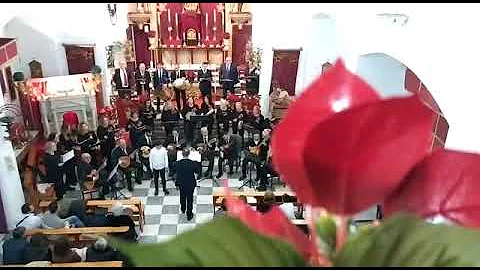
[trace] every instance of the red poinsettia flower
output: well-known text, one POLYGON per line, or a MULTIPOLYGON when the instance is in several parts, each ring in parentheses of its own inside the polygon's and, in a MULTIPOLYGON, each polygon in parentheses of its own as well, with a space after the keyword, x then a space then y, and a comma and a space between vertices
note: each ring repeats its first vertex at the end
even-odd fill
POLYGON ((475 154, 443 149, 438 149, 426 158, 415 167, 405 180, 405 183, 387 199, 384 205, 384 212, 385 216, 389 216, 395 213, 402 211, 413 213, 425 218, 434 218, 439 217, 444 218, 460 225, 471 227, 480 227, 480 202, 478 199, 478 192, 480 189, 480 155, 475 154))
POLYGON ((393 191, 413 165, 420 160, 428 153, 431 142, 431 132, 434 121, 434 114, 415 96, 406 98, 380 99, 373 89, 360 78, 347 70, 341 61, 337 61, 330 69, 309 87, 289 109, 284 119, 278 126, 272 138, 273 160, 275 167, 301 200, 314 206, 324 207, 331 212, 348 215, 357 213, 384 199, 389 193, 393 191))

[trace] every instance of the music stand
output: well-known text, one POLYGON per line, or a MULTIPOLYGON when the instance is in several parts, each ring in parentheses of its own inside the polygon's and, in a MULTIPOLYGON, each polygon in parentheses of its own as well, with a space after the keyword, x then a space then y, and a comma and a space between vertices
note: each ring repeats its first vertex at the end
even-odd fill
POLYGON ((117 171, 118 173, 118 168, 119 164, 118 163, 110 173, 107 179, 107 184, 109 184, 112 178, 116 177, 116 179, 112 186, 111 184, 112 189, 111 194, 112 192, 112 196, 111 199, 113 199, 117 200, 119 197, 124 199, 128 199, 128 198, 125 194, 121 192, 121 189, 124 187, 117 186, 118 180, 119 182, 117 171), (120 196, 118 194, 119 192, 120 196))

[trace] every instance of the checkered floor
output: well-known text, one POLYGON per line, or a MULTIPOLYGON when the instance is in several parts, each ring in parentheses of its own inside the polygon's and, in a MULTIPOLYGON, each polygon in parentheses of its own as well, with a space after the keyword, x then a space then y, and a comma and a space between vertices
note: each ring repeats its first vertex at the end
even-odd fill
MULTIPOLYGON (((168 240, 177 235, 194 228, 199 224, 207 222, 213 218, 214 209, 213 208, 213 194, 215 190, 222 190, 224 187, 218 187, 211 179, 198 180, 198 186, 194 192, 193 207, 194 219, 187 221, 186 215, 181 213, 180 208, 180 200, 179 191, 175 186, 173 180, 167 181, 168 196, 164 196, 160 183, 160 188, 158 196, 154 196, 154 185, 153 180, 144 180, 141 185, 136 184, 132 193, 127 190, 121 190, 128 197, 137 197, 142 199, 145 205, 146 224, 143 231, 140 235, 139 241, 146 243, 162 242, 168 240)), ((235 173, 228 181, 228 186, 237 190, 244 183, 238 180, 240 173, 235 173)), ((248 186, 241 189, 246 190, 250 189, 248 186)), ((224 177, 228 176, 225 172, 224 177)))
MULTIPOLYGON (((173 180, 168 180, 166 185, 169 192, 168 196, 164 196, 161 186, 159 182, 159 193, 156 197, 153 180, 144 180, 141 185, 134 183, 134 189, 132 193, 125 189, 120 190, 127 198, 134 197, 141 198, 145 206, 145 223, 143 232, 140 232, 138 225, 137 230, 139 234, 139 242, 147 243, 162 242, 167 241, 177 235, 194 228, 199 224, 212 220, 214 211, 213 206, 213 193, 217 190, 223 190, 221 181, 217 180, 215 184, 212 179, 203 179, 197 181, 198 185, 194 192, 193 207, 194 218, 188 222, 185 215, 180 212, 180 200, 179 191, 175 186, 173 180)), ((241 167, 238 171, 228 178, 228 186, 234 190, 248 190, 252 189, 248 185, 240 189, 244 181, 238 181, 241 175, 241 167)), ((72 191, 68 191, 65 197, 82 198, 77 184, 77 190, 72 191)), ((215 163, 213 175, 218 175, 217 163, 217 159, 215 163)), ((275 190, 284 190, 289 189, 282 186, 274 186, 275 190)), ((227 176, 226 171, 223 175, 222 180, 227 176)), ((255 172, 253 172, 252 179, 255 179, 255 172)))

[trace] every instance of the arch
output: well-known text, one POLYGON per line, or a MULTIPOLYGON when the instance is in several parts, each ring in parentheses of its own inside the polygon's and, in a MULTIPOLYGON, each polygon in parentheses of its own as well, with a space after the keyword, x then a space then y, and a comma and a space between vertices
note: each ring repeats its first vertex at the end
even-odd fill
POLYGON ((440 107, 431 93, 421 79, 407 66, 396 58, 383 52, 375 52, 359 55, 357 63, 357 74, 367 81, 370 84, 383 96, 387 97, 404 95, 410 92, 418 95, 421 99, 436 115, 436 122, 432 128, 432 149, 445 146, 449 125, 440 107))

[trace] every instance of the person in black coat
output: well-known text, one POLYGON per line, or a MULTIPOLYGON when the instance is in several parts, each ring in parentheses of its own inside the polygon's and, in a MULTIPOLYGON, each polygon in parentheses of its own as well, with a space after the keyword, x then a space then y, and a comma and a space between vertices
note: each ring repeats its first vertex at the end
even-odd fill
POLYGON ((114 227, 128 226, 129 230, 124 233, 112 234, 112 236, 116 236, 123 240, 132 242, 136 242, 138 234, 135 229, 135 224, 131 216, 130 217, 131 212, 128 208, 118 203, 113 205, 111 211, 112 215, 107 215, 107 226, 114 227))
POLYGON ((150 89, 149 85, 151 81, 150 74, 146 69, 146 67, 144 63, 142 63, 144 62, 140 63, 138 68, 135 73, 136 86, 137 94, 140 95, 144 90, 149 96, 150 94, 150 89))
POLYGON ((154 122, 155 120, 156 114, 153 108, 152 103, 150 99, 147 99, 141 107, 140 110, 140 118, 143 123, 151 129, 153 130, 154 126, 154 122))
POLYGON ((249 95, 254 95, 258 94, 259 90, 259 75, 260 73, 256 66, 250 66, 248 72, 246 76, 246 80, 247 92, 249 95))
POLYGON ((202 166, 200 162, 195 161, 188 159, 190 152, 189 148, 184 148, 182 152, 183 159, 178 161, 174 162, 173 169, 176 173, 177 182, 178 182, 180 190, 180 201, 182 214, 186 212, 187 220, 191 220, 193 217, 193 196, 194 190, 197 184, 195 174, 201 174, 202 166))
MULTIPOLYGON (((132 155, 132 150, 129 148, 127 148, 126 141, 123 139, 118 139, 116 148, 112 151, 110 159, 109 168, 110 172, 118 164, 121 157, 126 157, 132 155)), ((127 167, 118 166, 118 170, 123 172, 127 185, 128 189, 131 193, 133 191, 132 178, 132 171, 137 170, 136 184, 141 184, 141 177, 137 177, 141 174, 139 173, 140 167, 138 163, 136 163, 130 156, 130 165, 127 167)))
POLYGON ((45 149, 45 153, 43 157, 43 162, 46 166, 47 170, 46 178, 48 183, 53 183, 55 186, 56 196, 59 201, 62 198, 66 191, 65 184, 63 180, 63 170, 60 156, 54 152, 58 151, 57 150, 57 145, 54 141, 50 141, 46 143, 45 149))
POLYGON ((122 60, 120 63, 120 68, 115 69, 114 74, 112 78, 112 84, 118 92, 120 98, 124 98, 129 96, 131 93, 131 89, 134 84, 133 79, 132 72, 127 69, 127 65, 126 61, 122 60))
POLYGON ((3 244, 3 265, 14 264, 25 264, 25 256, 24 258, 25 251, 29 244, 25 238, 24 234, 26 229, 20 226, 14 229, 12 233, 12 238, 7 240, 3 244))
POLYGON ((38 233, 33 235, 32 236, 30 242, 30 243, 25 250, 24 255, 24 259, 25 263, 29 263, 33 261, 51 261, 52 259, 52 254, 51 250, 48 246, 48 240, 46 236, 42 234, 38 233))
POLYGON ((227 92, 230 91, 230 92, 234 93, 234 85, 238 83, 239 82, 238 77, 238 71, 237 66, 232 63, 232 58, 230 57, 225 58, 225 63, 222 64, 219 71, 219 75, 220 83, 222 84, 223 92, 223 98, 227 98, 227 92))
POLYGON ((173 106, 172 107, 171 101, 167 101, 164 106, 162 112, 161 116, 161 120, 164 126, 167 137, 172 135, 172 131, 175 126, 174 122, 179 122, 180 120, 180 115, 179 110, 173 106))
MULTIPOLYGON (((185 89, 179 89, 175 87, 174 86, 175 97, 178 111, 182 109, 181 105, 185 106, 186 102, 186 93, 185 89), (180 98, 183 101, 180 105, 180 98)), ((170 82, 172 83, 176 81, 174 80, 181 78, 186 79, 186 75, 184 71, 180 70, 178 64, 175 65, 175 70, 171 72, 170 77, 170 82)))
POLYGON ((149 127, 144 131, 143 135, 138 138, 138 144, 139 154, 138 152, 140 163, 141 163, 141 167, 139 171, 141 173, 137 176, 141 179, 143 179, 144 173, 143 166, 145 166, 147 170, 147 175, 148 175, 147 179, 152 176, 152 172, 150 168, 149 160, 148 155, 143 155, 145 154, 142 149, 144 146, 150 148, 148 149, 152 149, 153 145, 152 140, 152 133, 149 127))
POLYGON ((207 69, 209 63, 205 62, 202 64, 202 68, 198 71, 198 74, 199 88, 203 99, 207 95, 212 104, 212 95, 211 91, 212 83, 212 76, 213 78, 211 71, 207 69))
POLYGON ((168 84, 169 80, 169 74, 163 63, 158 63, 157 65, 157 69, 154 74, 153 79, 154 88, 156 91, 160 91, 161 90, 168 84))

